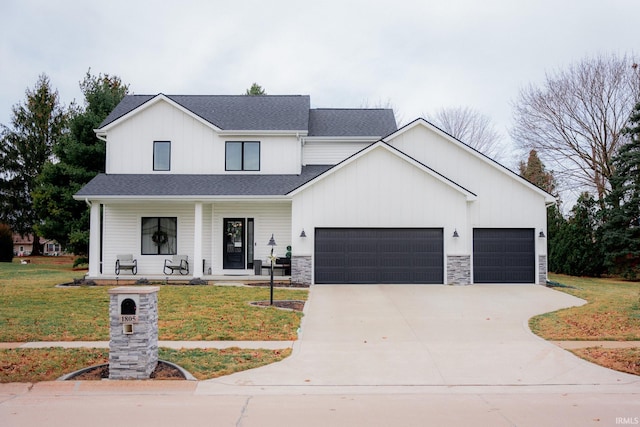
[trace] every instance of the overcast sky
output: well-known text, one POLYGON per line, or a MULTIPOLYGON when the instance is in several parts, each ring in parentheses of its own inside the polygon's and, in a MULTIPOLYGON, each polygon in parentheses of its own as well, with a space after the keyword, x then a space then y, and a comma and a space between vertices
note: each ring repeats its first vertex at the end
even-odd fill
POLYGON ((581 59, 603 53, 640 54, 639 0, 407 0, 383 1, 318 0, 199 1, 77 0, 3 0, 0 6, 0 123, 9 125, 12 105, 25 100, 25 90, 34 86, 40 73, 47 73, 64 103, 83 100, 78 84, 90 67, 93 74, 103 73, 119 75, 135 94, 241 94, 256 81, 270 94, 309 94, 313 107, 352 107, 392 105, 403 124, 443 107, 469 106, 491 117, 499 131, 506 135, 511 122, 511 105, 523 85, 542 83, 546 72, 553 73, 581 59))

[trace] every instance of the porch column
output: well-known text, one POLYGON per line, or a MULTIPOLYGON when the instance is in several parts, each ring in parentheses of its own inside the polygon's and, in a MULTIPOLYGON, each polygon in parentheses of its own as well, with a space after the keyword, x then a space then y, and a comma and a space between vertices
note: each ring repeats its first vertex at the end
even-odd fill
POLYGON ((195 202, 194 225, 194 243, 193 278, 201 278, 203 275, 203 253, 202 249, 203 233, 203 206, 202 202, 195 202))
POLYGON ((90 219, 89 264, 88 277, 98 277, 100 274, 100 251, 101 243, 100 239, 101 221, 101 204, 97 202, 92 202, 90 210, 90 219))

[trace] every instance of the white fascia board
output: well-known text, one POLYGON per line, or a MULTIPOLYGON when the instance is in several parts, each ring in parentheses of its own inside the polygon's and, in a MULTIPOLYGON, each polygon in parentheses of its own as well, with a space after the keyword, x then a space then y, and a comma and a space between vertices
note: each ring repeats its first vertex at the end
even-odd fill
POLYGON ((418 118, 412 122, 383 139, 384 142, 389 143, 396 137, 417 126, 421 125, 431 130, 451 142, 457 145, 489 165, 512 178, 517 180, 532 190, 543 196, 547 205, 551 205, 557 203, 556 198, 552 195, 532 184, 528 181, 514 172, 510 169, 454 137, 443 131, 423 118, 418 118))
POLYGON ((307 135, 308 130, 218 130, 217 133, 221 136, 290 136, 303 137, 307 135))
POLYGON ((374 143, 380 140, 380 137, 362 136, 351 136, 347 137, 343 136, 307 136, 303 138, 304 143, 305 142, 355 142, 370 143, 374 143))
POLYGON ((154 97, 105 126, 95 131, 101 131, 106 136, 107 131, 136 114, 156 104, 161 101, 164 101, 188 115, 206 126, 220 133, 221 129, 174 101, 161 93, 154 97))
POLYGON ((379 139, 379 141, 361 150, 325 172, 310 181, 288 193, 292 197, 308 188, 328 176, 345 167, 375 149, 382 148, 399 157, 457 191, 465 195, 467 201, 476 201, 477 195, 421 163, 397 149, 379 139))
POLYGON ((114 203, 116 202, 129 203, 140 201, 183 202, 228 202, 249 201, 262 202, 266 201, 273 202, 291 202, 291 197, 287 195, 265 196, 198 196, 194 195, 178 196, 116 196, 108 195, 78 196, 73 195, 73 199, 82 201, 101 202, 106 201, 114 203))

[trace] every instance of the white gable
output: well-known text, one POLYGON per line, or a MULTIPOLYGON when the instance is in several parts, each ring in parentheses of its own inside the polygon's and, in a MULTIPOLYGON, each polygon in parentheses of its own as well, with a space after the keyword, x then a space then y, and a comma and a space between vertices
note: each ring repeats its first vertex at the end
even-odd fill
POLYGON ((505 186, 510 187, 515 186, 519 192, 534 193, 543 198, 547 204, 554 203, 555 199, 550 195, 496 162, 447 134, 423 119, 418 119, 383 140, 387 143, 474 192, 480 196, 489 197, 498 190, 505 186))

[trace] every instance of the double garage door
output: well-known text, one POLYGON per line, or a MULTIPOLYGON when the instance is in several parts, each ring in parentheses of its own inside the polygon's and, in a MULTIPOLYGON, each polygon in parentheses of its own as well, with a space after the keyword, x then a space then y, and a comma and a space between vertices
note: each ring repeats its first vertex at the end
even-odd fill
MULTIPOLYGON (((444 263, 443 228, 317 228, 315 232, 315 284, 444 284, 444 263)), ((474 229, 474 283, 535 283, 535 270, 533 229, 474 229)))
POLYGON ((322 284, 378 284, 443 283, 443 229, 413 228, 391 229, 365 228, 346 229, 338 228, 320 228, 315 231, 315 283, 322 284))

